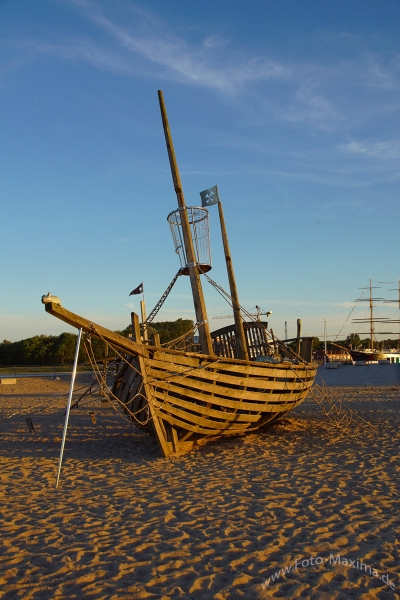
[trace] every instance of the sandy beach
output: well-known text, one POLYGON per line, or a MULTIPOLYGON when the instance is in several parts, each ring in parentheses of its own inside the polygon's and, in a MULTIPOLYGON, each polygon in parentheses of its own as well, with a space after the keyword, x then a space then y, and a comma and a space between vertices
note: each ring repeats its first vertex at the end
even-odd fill
MULTIPOLYGON (((400 598, 399 531, 400 386, 335 388, 335 394, 376 427, 376 433, 356 419, 349 430, 333 428, 312 398, 308 399, 278 425, 244 436, 212 442, 185 455, 169 459, 161 458, 156 443, 111 409, 101 409, 99 397, 86 397, 71 414, 59 489, 55 489, 56 471, 59 456, 69 379, 63 376, 59 382, 40 378, 20 379, 15 386, 0 386, 1 533, 0 598, 13 599, 87 598, 100 599, 238 598, 385 599, 400 598), (31 417, 36 432, 30 433, 24 419, 31 417)), ((89 381, 77 381, 77 388, 89 381)))

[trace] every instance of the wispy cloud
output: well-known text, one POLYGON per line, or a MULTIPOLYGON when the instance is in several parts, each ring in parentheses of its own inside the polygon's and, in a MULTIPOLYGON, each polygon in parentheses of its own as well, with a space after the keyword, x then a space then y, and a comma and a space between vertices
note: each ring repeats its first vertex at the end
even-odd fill
POLYGON ((150 13, 130 4, 130 14, 127 23, 121 24, 114 15, 110 18, 97 6, 85 0, 70 0, 90 21, 96 25, 108 36, 108 40, 103 40, 101 45, 92 38, 75 38, 53 44, 25 42, 33 50, 44 52, 55 52, 66 58, 82 58, 92 63, 98 68, 127 74, 140 72, 147 76, 171 78, 183 83, 203 86, 228 94, 235 94, 242 90, 248 82, 264 81, 289 77, 290 73, 285 65, 270 58, 249 56, 233 51, 228 39, 223 38, 218 35, 207 35, 202 41, 195 43, 175 34, 161 21, 150 13), (132 61, 132 54, 141 59, 145 64, 132 61), (230 45, 229 52, 224 53, 223 49, 230 45))
MULTIPOLYGON (((39 38, 15 42, 25 48, 28 61, 36 54, 53 54, 69 60, 86 61, 101 70, 128 76, 174 81, 190 86, 202 87, 235 102, 248 117, 251 112, 260 125, 265 121, 277 120, 311 127, 331 133, 353 127, 356 121, 365 122, 369 115, 387 110, 393 113, 399 109, 400 70, 398 57, 380 56, 368 50, 360 37, 347 34, 323 33, 323 37, 311 41, 318 49, 324 43, 329 45, 329 52, 325 49, 325 54, 308 53, 307 58, 294 58, 287 55, 273 56, 268 52, 258 50, 256 54, 250 46, 239 46, 226 35, 206 29, 202 38, 200 25, 195 37, 181 26, 179 32, 158 17, 151 9, 145 10, 132 3, 113 3, 112 9, 105 3, 101 9, 98 4, 85 0, 65 0, 92 26, 79 36, 55 35, 50 31, 39 38), (347 58, 339 57, 337 51, 346 43, 347 58)), ((381 154, 398 151, 394 148, 375 148, 381 154)), ((348 152, 361 153, 360 147, 349 145, 348 152)))
POLYGON ((391 141, 361 142, 353 141, 341 146, 341 149, 346 152, 351 154, 383 159, 400 159, 400 142, 396 140, 391 141))

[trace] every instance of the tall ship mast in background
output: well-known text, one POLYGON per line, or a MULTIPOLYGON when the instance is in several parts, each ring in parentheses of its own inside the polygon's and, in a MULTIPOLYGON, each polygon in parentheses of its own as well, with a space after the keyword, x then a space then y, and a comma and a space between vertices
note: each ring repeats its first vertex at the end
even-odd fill
MULTIPOLYGON (((372 286, 372 279, 370 279, 369 286, 361 289, 369 289, 369 297, 364 299, 360 298, 354 302, 368 302, 369 306, 369 317, 365 318, 353 319, 352 323, 359 324, 369 324, 370 348, 364 349, 349 349, 350 355, 354 361, 377 361, 381 356, 381 354, 376 346, 376 335, 385 333, 390 334, 394 332, 376 332, 375 324, 387 324, 398 323, 398 320, 391 319, 388 317, 374 317, 374 309, 377 305, 374 303, 381 302, 398 302, 396 301, 388 301, 380 297, 373 297, 373 289, 380 289, 372 286)), ((400 281, 399 283, 399 309, 400 307, 400 281)), ((365 332, 356 332, 360 334, 365 334, 365 332)))

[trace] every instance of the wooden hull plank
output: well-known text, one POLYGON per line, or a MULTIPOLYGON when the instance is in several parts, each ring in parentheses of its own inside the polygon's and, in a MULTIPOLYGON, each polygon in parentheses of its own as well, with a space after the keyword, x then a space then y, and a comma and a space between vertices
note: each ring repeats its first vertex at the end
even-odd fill
POLYGON ((275 364, 261 363, 256 367, 257 363, 252 363, 231 359, 231 363, 227 358, 219 359, 213 359, 206 357, 201 359, 194 359, 184 356, 168 354, 160 351, 155 351, 152 360, 161 362, 168 368, 173 370, 176 365, 183 365, 189 367, 197 368, 200 370, 207 367, 216 369, 220 372, 227 372, 233 375, 237 372, 238 376, 251 375, 257 376, 262 378, 269 377, 285 378, 297 381, 305 379, 313 380, 316 373, 316 368, 313 363, 305 368, 301 365, 291 365, 288 369, 288 363, 275 364))
POLYGON ((249 413, 245 414, 237 412, 231 412, 213 409, 214 408, 209 408, 203 404, 194 403, 193 399, 184 399, 169 395, 167 397, 166 392, 161 392, 155 389, 154 394, 161 402, 167 398, 168 406, 173 407, 177 406, 188 410, 192 413, 195 413, 223 421, 242 422, 257 422, 260 413, 249 413))
POLYGON ((261 368, 252 365, 243 361, 241 365, 233 365, 225 362, 209 361, 204 361, 191 364, 182 363, 177 360, 173 361, 169 361, 168 356, 163 360, 161 352, 155 352, 153 358, 146 359, 146 364, 152 364, 166 370, 180 373, 187 371, 188 373, 198 371, 207 370, 207 368, 214 369, 219 373, 230 374, 234 377, 236 372, 238 377, 242 377, 246 375, 259 377, 263 379, 275 378, 291 380, 299 382, 303 380, 313 381, 316 373, 316 367, 313 365, 306 369, 292 369, 284 368, 279 365, 268 365, 261 368))
POLYGON ((222 398, 203 393, 195 390, 190 390, 176 385, 160 382, 156 389, 154 386, 154 394, 160 390, 164 390, 164 397, 167 392, 169 398, 172 393, 178 395, 177 402, 179 399, 179 395, 205 403, 210 403, 216 406, 238 410, 248 410, 256 413, 269 412, 273 412, 276 407, 283 407, 278 410, 283 410, 285 406, 294 406, 300 397, 302 398, 307 395, 308 390, 301 390, 298 392, 290 395, 290 400, 285 395, 285 399, 280 401, 278 396, 274 396, 270 398, 259 399, 259 403, 242 402, 235 400, 222 398))
POLYGON ((197 390, 211 394, 217 398, 225 398, 236 399, 245 402, 259 402, 263 403, 270 395, 272 401, 277 401, 277 396, 282 395, 289 396, 297 391, 302 391, 302 389, 308 389, 312 386, 300 386, 290 389, 283 384, 280 389, 269 389, 269 381, 265 382, 265 390, 249 391, 250 384, 246 389, 238 389, 234 387, 226 387, 222 385, 217 385, 198 379, 186 378, 175 376, 172 381, 150 378, 149 383, 154 387, 158 387, 166 390, 171 385, 180 386, 184 389, 184 393, 188 394, 189 389, 197 390))
POLYGON ((231 435, 242 434, 249 431, 254 431, 266 424, 272 422, 287 412, 287 410, 277 412, 276 415, 271 415, 271 418, 264 418, 265 416, 260 416, 259 420, 256 424, 249 423, 247 427, 239 428, 235 427, 231 424, 222 429, 218 429, 210 426, 203 426, 187 420, 187 413, 181 410, 181 417, 165 413, 160 409, 159 413, 163 420, 165 420, 179 429, 208 436, 218 437, 225 435, 231 435))
MULTIPOLYGON (((297 383, 293 380, 283 381, 276 381, 270 378, 240 377, 233 376, 230 374, 223 374, 217 371, 212 371, 205 369, 188 370, 180 365, 174 365, 174 370, 171 374, 160 361, 154 361, 148 358, 146 361, 149 382, 155 385, 158 380, 173 381, 173 382, 186 380, 193 381, 205 380, 204 383, 210 382, 212 384, 216 383, 215 392, 223 394, 223 385, 217 384, 224 384, 233 387, 225 388, 231 390, 237 388, 248 388, 250 392, 258 393, 257 390, 279 390, 277 391, 291 390, 295 391, 303 384, 303 380, 297 383)), ((304 381, 304 387, 311 387, 312 380, 304 381)))

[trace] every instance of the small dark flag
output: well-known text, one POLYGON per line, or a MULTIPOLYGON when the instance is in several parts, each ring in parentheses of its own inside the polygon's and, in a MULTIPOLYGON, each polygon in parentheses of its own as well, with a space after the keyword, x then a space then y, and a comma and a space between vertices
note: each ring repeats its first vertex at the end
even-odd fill
POLYGON ((138 287, 133 290, 129 295, 134 295, 143 293, 143 283, 141 283, 138 287))
POLYGON ((202 207, 206 207, 215 204, 219 202, 218 190, 217 185, 214 186, 200 193, 202 203, 202 207))

